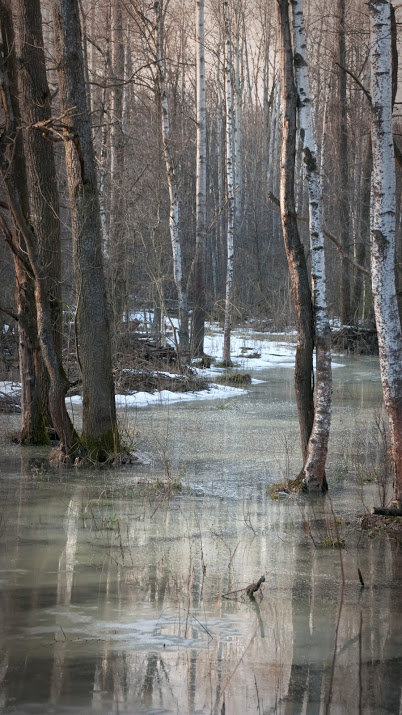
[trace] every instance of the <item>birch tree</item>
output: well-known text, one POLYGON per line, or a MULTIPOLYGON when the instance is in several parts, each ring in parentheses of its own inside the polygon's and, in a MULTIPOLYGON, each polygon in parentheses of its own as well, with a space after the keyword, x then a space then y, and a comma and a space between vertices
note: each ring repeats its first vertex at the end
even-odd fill
POLYGON ((397 301, 395 275, 395 223, 396 201, 395 163, 392 124, 392 71, 391 48, 391 11, 390 2, 385 0, 370 0, 371 76, 372 120, 372 153, 373 167, 372 192, 371 247, 372 290, 379 345, 381 378, 385 405, 389 419, 392 451, 395 472, 394 480, 393 503, 398 509, 402 509, 402 346, 401 325, 397 301))
POLYGON ((206 226, 206 184, 207 180, 206 163, 207 159, 206 148, 206 99, 205 76, 205 40, 204 17, 204 0, 196 0, 196 115, 197 127, 196 150, 196 246, 194 288, 195 292, 195 303, 193 313, 192 329, 193 355, 202 357, 204 350, 205 293, 206 226))
POLYGON ((350 249, 349 191, 348 148, 346 77, 345 8, 345 0, 337 0, 338 28, 338 129, 339 136, 338 143, 338 156, 340 172, 340 194, 339 211, 340 231, 343 251, 341 259, 341 275, 340 298, 341 321, 343 325, 349 325, 351 321, 351 294, 350 263, 348 256, 350 249))
POLYGON ((299 420, 303 461, 307 459, 307 447, 313 423, 314 410, 312 377, 313 369, 313 321, 311 292, 304 248, 299 235, 295 206, 295 189, 296 117, 296 90, 294 81, 293 60, 289 19, 288 0, 277 0, 277 18, 278 46, 280 54, 280 82, 282 101, 282 141, 281 160, 280 201, 283 235, 291 280, 291 289, 297 317, 298 343, 296 351, 295 386, 299 420))
POLYGON ((120 449, 116 415, 112 369, 110 332, 102 254, 102 237, 98 191, 92 138, 87 106, 78 0, 53 0, 53 9, 56 59, 61 107, 64 117, 64 139, 66 166, 69 191, 73 244, 73 254, 77 307, 77 326, 79 349, 78 357, 82 376, 83 418, 81 439, 95 461, 103 461, 120 449))
POLYGON ((331 367, 331 345, 326 296, 326 280, 323 227, 322 222, 322 196, 316 145, 313 126, 312 105, 309 82, 307 51, 302 0, 291 0, 292 9, 294 60, 298 107, 299 127, 303 137, 303 160, 309 195, 309 223, 311 250, 314 318, 314 335, 316 355, 316 388, 314 421, 307 449, 307 454, 303 469, 303 481, 308 490, 322 490, 326 489, 325 468, 330 428, 332 384, 331 367))
POLYGON ((179 323, 179 344, 181 356, 187 360, 189 353, 188 310, 187 293, 184 286, 182 250, 180 234, 179 215, 179 190, 171 142, 170 121, 163 48, 163 0, 155 0, 154 4, 155 26, 155 40, 157 75, 158 97, 161 108, 162 134, 163 151, 164 155, 170 200, 170 208, 169 223, 173 260, 173 273, 178 299, 179 323))
POLYGON ((123 110, 124 60, 123 27, 121 0, 113 0, 111 7, 111 65, 112 75, 111 102, 110 153, 110 217, 108 243, 109 267, 111 278, 110 284, 113 315, 113 327, 117 332, 122 320, 123 307, 127 296, 125 254, 124 246, 125 242, 125 223, 123 193, 124 159, 123 110))
POLYGON ((223 4, 224 16, 224 73, 226 124, 226 176, 227 228, 227 252, 226 275, 225 306, 224 326, 223 363, 230 365, 231 360, 230 340, 231 336, 233 289, 234 255, 234 236, 235 214, 234 181, 233 148, 233 107, 232 94, 231 39, 228 0, 224 0, 223 4))

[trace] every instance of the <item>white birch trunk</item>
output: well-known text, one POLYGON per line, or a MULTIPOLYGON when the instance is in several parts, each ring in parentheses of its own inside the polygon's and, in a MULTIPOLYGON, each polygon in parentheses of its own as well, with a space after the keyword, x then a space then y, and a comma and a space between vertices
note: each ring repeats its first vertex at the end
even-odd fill
POLYGON ((324 239, 322 221, 322 194, 314 133, 308 70, 308 63, 302 0, 292 0, 294 57, 296 85, 298 96, 299 129, 303 136, 303 153, 304 167, 309 193, 309 220, 312 261, 313 297, 315 325, 316 364, 316 394, 314 422, 307 450, 307 455, 303 470, 304 474, 304 483, 309 490, 322 490, 326 487, 325 468, 330 428, 332 383, 331 370, 330 331, 327 311, 324 239))
POLYGON ((390 424, 391 442, 395 471, 393 501, 399 509, 402 505, 402 348, 401 325, 397 301, 395 275, 395 223, 396 195, 395 167, 392 124, 392 73, 391 50, 391 13, 390 2, 383 0, 372 0, 369 4, 370 12, 371 54, 371 91, 373 108, 372 123, 372 143, 373 165, 372 192, 373 199, 371 223, 371 253, 372 287, 379 344, 381 376, 384 400, 390 424))
POLYGON ((159 99, 161 107, 162 135, 163 148, 168 184, 170 203, 169 225, 173 259, 173 274, 178 297, 179 323, 179 343, 181 356, 187 360, 189 352, 188 315, 187 295, 183 285, 182 254, 179 227, 179 193, 175 167, 171 147, 169 111, 167 93, 163 55, 163 15, 162 0, 155 0, 154 4, 155 20, 156 61, 158 74, 159 94, 159 99))
POLYGON ((202 356, 204 349, 205 292, 205 265, 206 243, 206 183, 207 179, 206 170, 207 153, 206 142, 206 94, 205 77, 204 0, 196 0, 196 116, 197 120, 196 153, 196 249, 195 272, 195 303, 193 315, 193 348, 195 356, 202 356))
POLYGON ((243 116, 243 97, 244 83, 242 61, 242 52, 240 38, 241 7, 237 9, 236 28, 235 63, 234 92, 234 100, 233 104, 235 121, 233 126, 234 140, 234 162, 235 202, 235 218, 237 230, 241 222, 242 192, 243 181, 242 146, 243 116))
POLYGON ((231 336, 233 280, 234 258, 234 227, 235 211, 233 157, 233 112, 231 66, 231 43, 228 0, 224 0, 225 47, 224 68, 226 108, 226 151, 227 215, 227 255, 226 278, 225 308, 224 329, 223 362, 227 364, 231 362, 230 340, 231 336))
POLYGON ((111 64, 113 83, 111 91, 111 120, 110 143, 110 203, 109 250, 110 294, 113 317, 113 330, 118 332, 121 322, 126 290, 125 280, 126 270, 124 233, 126 221, 124 216, 123 187, 124 163, 124 141, 122 129, 123 111, 124 48, 123 41, 122 10, 120 0, 113 0, 111 7, 111 64))

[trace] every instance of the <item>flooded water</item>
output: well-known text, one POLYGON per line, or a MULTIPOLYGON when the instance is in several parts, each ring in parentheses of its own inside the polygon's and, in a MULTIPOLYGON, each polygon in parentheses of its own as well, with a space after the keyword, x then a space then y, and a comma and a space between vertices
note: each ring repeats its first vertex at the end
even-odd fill
MULTIPOLYGON (((224 400, 187 403, 121 413, 122 426, 150 458, 149 465, 110 470, 48 470, 41 451, 22 449, 3 440, 0 482, 0 596, 1 600, 0 711, 7 713, 387 713, 401 713, 402 634, 401 611, 402 557, 396 541, 360 531, 358 516, 380 502, 381 491, 372 475, 381 473, 381 392, 376 359, 344 359, 345 366, 334 371, 334 418, 328 465, 329 497, 269 498, 266 486, 297 473, 301 466, 291 369, 272 369, 256 376, 267 381, 251 387, 248 395, 224 400), (266 580, 254 600, 248 598, 244 589, 264 575, 266 580), (345 549, 331 547, 342 540, 345 549)), ((12 418, 2 416, 2 434, 12 427, 12 418)))

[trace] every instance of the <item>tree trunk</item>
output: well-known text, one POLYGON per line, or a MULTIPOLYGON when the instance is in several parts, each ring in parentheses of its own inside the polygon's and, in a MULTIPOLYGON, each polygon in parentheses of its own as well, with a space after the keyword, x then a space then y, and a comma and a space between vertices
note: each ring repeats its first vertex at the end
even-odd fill
MULTIPOLYGON (((52 144, 36 125, 50 120, 51 112, 50 93, 47 80, 42 28, 42 20, 39 0, 17 0, 20 56, 18 77, 19 81, 21 109, 24 131, 24 140, 27 168, 31 209, 30 216, 34 229, 42 264, 48 267, 48 289, 53 327, 53 339, 59 362, 61 363, 62 347, 61 257, 59 207, 56 171, 52 144)), ((38 355, 38 369, 42 386, 42 411, 45 421, 49 424, 48 409, 49 378, 42 361, 42 357, 38 355)))
MULTIPOLYGON (((371 134, 367 137, 360 177, 360 187, 358 209, 358 241, 355 252, 355 261, 360 265, 365 264, 366 248, 370 231, 370 205, 372 162, 371 134)), ((365 278, 361 271, 356 271, 355 274, 353 292, 353 311, 355 316, 361 315, 364 320, 363 290, 365 278)))
POLYGON ((205 72, 204 19, 204 0, 196 0, 196 79, 197 83, 196 94, 197 105, 196 109, 197 117, 196 175, 196 250, 194 284, 195 294, 192 327, 193 356, 202 356, 204 351, 204 341, 205 303, 206 299, 205 292, 206 228, 206 105, 205 72))
POLYGON ((87 108, 78 0, 54 0, 53 9, 56 56, 61 106, 66 127, 64 134, 67 175, 69 190, 72 225, 74 267, 77 301, 77 324, 79 347, 79 360, 82 372, 83 418, 82 441, 95 461, 102 461, 120 449, 117 427, 111 357, 110 333, 102 255, 102 238, 98 192, 91 132, 87 108))
POLYGON ((345 23, 345 0, 338 0, 338 72, 338 129, 339 135, 338 148, 340 188, 339 219, 341 240, 343 251, 341 259, 341 283, 340 287, 341 321, 342 325, 349 325, 352 319, 351 312, 350 265, 348 258, 350 252, 350 237, 349 198, 348 141, 346 87, 346 74, 345 70, 346 64, 345 23))
POLYGON ((297 316, 298 342, 296 353, 295 384, 301 439, 303 464, 307 456, 307 447, 313 423, 314 412, 312 379, 313 371, 313 319, 311 294, 304 248, 299 236, 295 208, 294 184, 296 143, 296 91, 293 74, 293 63, 288 6, 288 0, 278 0, 277 7, 278 45, 280 53, 280 67, 282 102, 282 137, 280 199, 283 235, 291 280, 292 295, 297 316))
POLYGON ((296 85, 298 98, 299 127, 303 135, 303 151, 304 167, 309 193, 309 221, 312 262, 313 296, 316 357, 316 395, 314 420, 307 450, 307 456, 303 469, 305 486, 310 490, 322 490, 326 489, 325 468, 330 428, 332 384, 331 365, 331 348, 330 331, 327 311, 324 242, 321 208, 322 204, 321 186, 317 158, 316 143, 314 138, 306 43, 302 0, 292 0, 294 61, 296 85))
POLYGON ((185 361, 189 357, 188 308, 187 295, 184 287, 183 278, 182 251, 179 226, 179 193, 175 166, 171 146, 169 112, 163 55, 163 15, 162 0, 154 0, 155 26, 156 61, 158 73, 158 97, 161 107, 163 147, 169 191, 170 203, 170 216, 169 221, 173 260, 173 274, 178 297, 179 325, 179 344, 181 356, 185 361))
POLYGON ((371 56, 371 92, 373 108, 372 127, 373 179, 372 183, 373 205, 371 224, 371 253, 372 287, 379 346, 381 378, 385 405, 389 419, 392 451, 395 472, 394 481, 393 506, 398 509, 402 508, 402 348, 401 325, 397 301, 395 277, 395 231, 396 191, 394 151, 392 125, 392 72, 391 49, 391 3, 383 0, 371 0, 369 4, 370 12, 371 56))
POLYGON ((113 0, 111 7, 111 65, 113 86, 111 90, 111 124, 110 147, 110 218, 108 244, 108 250, 110 274, 111 302, 113 318, 112 332, 119 334, 122 320, 123 307, 126 302, 127 285, 126 274, 125 230, 126 220, 124 213, 123 188, 124 166, 124 138, 122 125, 123 119, 124 46, 123 41, 122 10, 120 0, 113 0))
POLYGON ((232 93, 231 42, 228 0, 224 0, 225 47, 224 70, 226 109, 226 165, 227 219, 227 253, 226 276, 225 308, 224 329, 223 362, 229 365, 231 361, 230 339, 231 335, 232 317, 233 283, 234 259, 234 234, 235 212, 234 185, 233 148, 233 110, 232 93))
MULTIPOLYGON (((11 241, 17 267, 17 276, 21 275, 24 283, 28 274, 34 280, 37 324, 37 334, 50 379, 49 406, 53 425, 60 439, 60 452, 67 456, 75 451, 78 439, 66 410, 65 397, 68 385, 54 344, 54 330, 49 291, 49 277, 45 268, 39 251, 36 237, 27 218, 28 206, 28 195, 22 151, 19 148, 22 137, 18 130, 21 125, 19 106, 17 99, 17 66, 15 54, 15 43, 10 4, 8 0, 1 0, 0 5, 0 15, 3 50, 1 56, 1 68, 2 100, 5 119, 5 130, 2 136, 0 149, 2 178, 6 189, 8 202, 15 226, 23 241, 23 246, 18 245, 18 240, 11 241)), ((29 320, 32 330, 32 316, 30 312, 29 320)), ((42 425, 37 421, 43 432, 44 426, 42 418, 42 425)), ((32 357, 35 362, 36 347, 32 357)))

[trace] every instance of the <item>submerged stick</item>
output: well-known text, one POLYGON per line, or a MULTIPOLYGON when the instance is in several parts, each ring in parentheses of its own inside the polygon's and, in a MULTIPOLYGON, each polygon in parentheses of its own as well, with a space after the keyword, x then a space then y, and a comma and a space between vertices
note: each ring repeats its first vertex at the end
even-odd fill
POLYGON ((225 598, 231 595, 245 591, 250 598, 254 598, 254 594, 260 587, 265 581, 265 577, 263 574, 257 582, 251 584, 247 587, 231 591, 222 594, 222 597, 225 598))
POLYGON ((247 586, 246 591, 247 595, 251 598, 254 598, 254 593, 256 593, 259 589, 261 585, 265 582, 265 577, 263 574, 258 581, 247 586))

